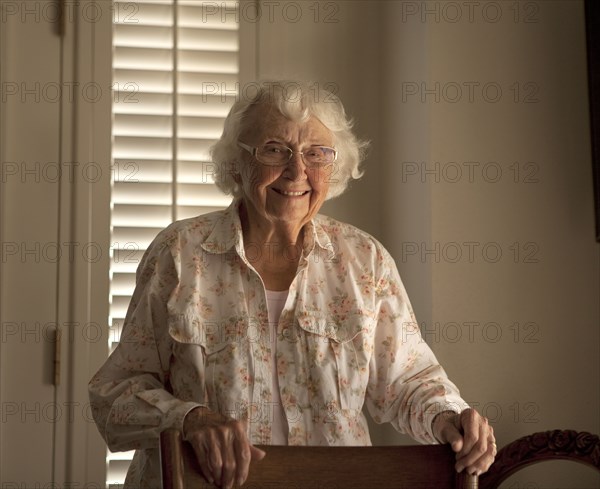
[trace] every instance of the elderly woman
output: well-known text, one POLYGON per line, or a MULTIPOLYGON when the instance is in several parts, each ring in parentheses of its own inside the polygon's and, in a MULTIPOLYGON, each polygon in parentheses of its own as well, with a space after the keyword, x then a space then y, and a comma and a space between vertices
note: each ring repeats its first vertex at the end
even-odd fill
POLYGON ((252 461, 265 456, 256 444, 325 445, 370 445, 363 404, 377 423, 390 422, 394 428, 424 443, 450 443, 456 454, 456 469, 478 474, 488 469, 495 455, 494 434, 486 419, 467 406, 421 336, 393 259, 376 239, 351 226, 317 214, 324 201, 342 193, 350 179, 360 177, 359 165, 364 144, 356 140, 339 99, 308 84, 279 82, 261 85, 253 98, 237 100, 226 120, 223 134, 211 152, 218 169, 217 185, 235 198, 228 209, 173 223, 156 237, 139 266, 136 287, 118 347, 90 382, 90 395, 97 424, 111 450, 138 449, 126 479, 126 487, 159 487, 158 436, 162 430, 176 427, 193 446, 205 477, 225 489, 245 481, 252 461))

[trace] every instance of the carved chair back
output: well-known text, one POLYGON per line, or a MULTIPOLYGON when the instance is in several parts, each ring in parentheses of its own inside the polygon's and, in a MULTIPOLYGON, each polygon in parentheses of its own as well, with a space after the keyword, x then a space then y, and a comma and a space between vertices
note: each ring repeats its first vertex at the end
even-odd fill
POLYGON ((528 466, 541 462, 553 460, 567 460, 584 464, 600 471, 600 441, 598 436, 585 432, 579 432, 571 430, 554 430, 543 432, 539 432, 519 438, 502 448, 498 453, 494 462, 487 473, 480 476, 479 481, 479 489, 497 489, 503 481, 516 472, 528 466))

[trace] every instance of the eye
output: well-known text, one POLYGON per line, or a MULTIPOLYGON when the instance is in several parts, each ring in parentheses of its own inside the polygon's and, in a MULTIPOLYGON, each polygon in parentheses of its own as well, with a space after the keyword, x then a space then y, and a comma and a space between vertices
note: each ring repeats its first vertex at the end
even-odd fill
POLYGON ((264 146, 262 151, 266 154, 270 154, 274 155, 283 154, 287 152, 288 151, 286 147, 280 145, 270 144, 271 145, 266 145, 264 146))
POLYGON ((324 153, 323 148, 311 148, 305 152, 305 156, 312 158, 317 158, 322 157, 324 153))

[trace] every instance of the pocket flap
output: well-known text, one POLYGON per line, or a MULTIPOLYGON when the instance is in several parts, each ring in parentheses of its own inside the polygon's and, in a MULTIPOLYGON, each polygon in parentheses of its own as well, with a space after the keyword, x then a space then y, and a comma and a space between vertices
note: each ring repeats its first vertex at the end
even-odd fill
POLYGON ((298 317, 298 322, 301 328, 306 331, 315 334, 326 337, 338 343, 344 343, 350 341, 362 332, 366 332, 370 329, 372 322, 372 318, 366 314, 349 314, 343 321, 335 320, 330 317, 307 314, 303 314, 298 317))
POLYGON ((172 339, 180 343, 193 344, 202 346, 208 354, 220 351, 233 342, 231 338, 226 335, 222 327, 217 323, 204 321, 197 317, 193 317, 186 315, 177 315, 169 317, 169 333, 172 339))

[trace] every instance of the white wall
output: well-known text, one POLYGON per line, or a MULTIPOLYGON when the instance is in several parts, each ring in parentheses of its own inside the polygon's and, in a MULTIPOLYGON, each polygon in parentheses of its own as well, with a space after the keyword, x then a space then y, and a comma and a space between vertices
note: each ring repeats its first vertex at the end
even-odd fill
POLYGON ((354 191, 325 204, 322 212, 352 223, 375 235, 379 234, 381 224, 379 166, 377 137, 380 113, 378 92, 379 74, 377 70, 379 9, 374 7, 374 2, 360 0, 331 2, 272 2, 270 11, 266 6, 262 10, 258 24, 257 55, 257 77, 263 79, 288 77, 314 81, 323 87, 333 89, 344 101, 346 109, 356 120, 356 132, 360 138, 372 140, 372 144, 365 177, 353 185, 354 191), (358 194, 364 198, 357 199, 358 194))
MULTIPOLYGON (((293 76, 337 83, 348 111, 358 119, 358 134, 375 142, 366 166, 367 176, 342 197, 325 205, 324 212, 362 227, 384 242, 396 259, 427 340, 467 400, 484 412, 493 422, 500 445, 532 432, 562 427, 599 433, 600 381, 600 246, 594 240, 592 174, 588 117, 583 4, 580 0, 525 2, 471 2, 471 12, 462 2, 336 2, 335 24, 314 21, 311 10, 296 24, 283 16, 259 23, 258 76, 293 76), (437 245, 440 254, 426 254, 437 245)), ((406 442, 384 427, 374 428, 377 443, 406 442)), ((594 487, 596 479, 579 475, 575 487, 594 487)), ((550 484, 562 484, 552 472, 550 484)))

